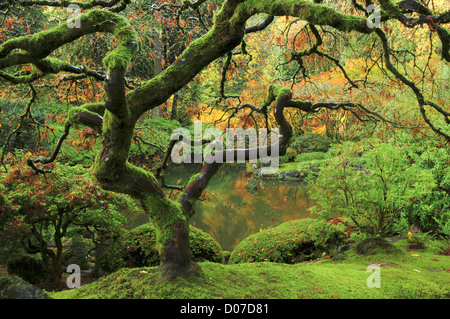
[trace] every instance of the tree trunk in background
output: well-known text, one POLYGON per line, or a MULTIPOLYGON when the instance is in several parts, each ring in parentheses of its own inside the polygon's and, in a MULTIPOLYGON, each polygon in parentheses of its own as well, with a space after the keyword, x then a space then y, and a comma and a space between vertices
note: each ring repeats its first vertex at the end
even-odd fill
MULTIPOLYGON (((162 30, 160 29, 155 32, 154 42, 155 44, 155 49, 154 70, 154 76, 156 76, 162 72, 163 70, 163 62, 162 62, 164 58, 163 51, 162 34, 162 30)), ((159 107, 156 107, 151 110, 151 116, 152 118, 156 118, 161 116, 161 111, 159 107)))
POLYGON ((171 112, 171 116, 169 117, 173 120, 176 120, 177 118, 177 109, 178 95, 176 92, 173 97, 172 107, 171 112))

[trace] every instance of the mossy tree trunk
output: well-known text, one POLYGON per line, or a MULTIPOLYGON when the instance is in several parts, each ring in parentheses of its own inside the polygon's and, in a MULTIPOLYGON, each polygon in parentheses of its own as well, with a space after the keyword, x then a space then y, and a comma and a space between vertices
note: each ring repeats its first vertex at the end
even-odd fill
MULTIPOLYGON (((67 135, 72 124, 79 123, 89 126, 100 132, 103 143, 92 168, 94 176, 104 189, 129 194, 140 201, 156 228, 163 273, 170 278, 198 271, 198 267, 190 260, 188 222, 193 213, 193 205, 218 168, 218 164, 205 165, 202 171, 187 188, 178 203, 168 199, 160 185, 152 173, 136 167, 127 161, 136 123, 141 116, 162 104, 189 82, 207 65, 226 54, 242 43, 245 33, 264 29, 273 19, 269 19, 260 25, 246 28, 246 22, 253 15, 264 13, 274 16, 288 16, 297 17, 313 25, 330 27, 345 32, 354 31, 367 34, 376 30, 367 26, 367 18, 354 15, 346 15, 331 7, 311 1, 295 0, 227 0, 216 14, 213 27, 204 35, 191 43, 175 62, 139 88, 126 93, 124 76, 133 56, 136 52, 138 40, 128 21, 122 16, 107 10, 93 10, 80 16, 80 28, 68 28, 67 24, 27 37, 21 37, 7 41, 0 45, 0 70, 14 65, 34 64, 34 72, 30 75, 18 76, 1 73, 2 77, 14 83, 29 83, 50 73, 69 72, 101 76, 86 68, 79 68, 62 61, 48 57, 50 53, 67 43, 73 42, 81 36, 97 32, 113 33, 118 41, 118 46, 106 56, 103 62, 108 72, 105 88, 108 100, 104 103, 86 104, 80 107, 72 108, 67 119, 65 136, 58 143, 55 153, 59 150, 62 141, 67 135)), ((266 115, 269 104, 276 101, 275 117, 284 137, 280 142, 280 154, 282 154, 293 131, 283 115, 283 108, 288 107, 300 109, 305 112, 313 112, 324 107, 334 110, 344 107, 359 107, 350 103, 313 103, 292 100, 289 89, 273 85, 262 108, 252 107, 266 115)), ((383 11, 384 19, 397 19, 405 25, 409 23, 421 23, 404 19, 397 7, 389 0, 379 1, 383 11)), ((443 57, 448 57, 449 33, 439 28, 439 35, 442 43, 443 57)), ((391 72, 402 81, 389 61, 389 49, 384 41, 387 63, 391 72)), ((54 160, 54 156, 47 160, 29 161, 30 166, 42 173, 34 164, 40 162, 44 163, 54 160)), ((82 4, 86 10, 95 6, 96 2, 82 4)), ((60 6, 66 6, 71 2, 61 2, 60 6)), ((383 30, 376 33, 383 39, 383 30)), ((449 23, 443 17, 438 22, 449 23)), ((421 107, 427 103, 421 99, 421 107)), ((31 1, 29 5, 40 5, 31 1)), ((194 5, 187 1, 184 5, 194 5)))

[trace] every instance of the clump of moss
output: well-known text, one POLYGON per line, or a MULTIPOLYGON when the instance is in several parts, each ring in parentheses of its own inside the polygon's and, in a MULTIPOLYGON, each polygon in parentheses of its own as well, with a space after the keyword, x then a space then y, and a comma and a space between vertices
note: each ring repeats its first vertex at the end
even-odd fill
POLYGON ((232 252, 228 263, 260 262, 274 262, 287 263, 291 264, 318 258, 324 254, 330 254, 339 246, 347 242, 349 238, 349 234, 344 226, 340 224, 335 225, 323 220, 317 219, 306 218, 299 220, 295 220, 284 223, 276 227, 263 230, 244 239, 232 252))
POLYGON ((124 46, 119 46, 108 54, 103 60, 103 63, 108 69, 121 68, 125 70, 127 69, 131 61, 132 53, 132 51, 128 48, 124 46))
POLYGON ((32 284, 36 284, 42 282, 45 278, 45 274, 43 265, 41 260, 38 256, 22 253, 18 254, 14 254, 9 257, 6 263, 8 273, 12 275, 16 275, 20 277, 26 281, 32 284))
POLYGON ((131 26, 126 20, 121 20, 123 21, 119 21, 114 29, 114 36, 119 40, 119 45, 113 50, 103 59, 103 63, 108 69, 121 68, 127 70, 128 66, 130 65, 133 54, 136 51, 137 47, 138 40, 135 32, 131 26))
POLYGON ((400 252, 400 250, 388 241, 382 238, 368 238, 359 243, 355 245, 354 250, 357 254, 362 255, 366 255, 387 254, 395 254, 400 252))

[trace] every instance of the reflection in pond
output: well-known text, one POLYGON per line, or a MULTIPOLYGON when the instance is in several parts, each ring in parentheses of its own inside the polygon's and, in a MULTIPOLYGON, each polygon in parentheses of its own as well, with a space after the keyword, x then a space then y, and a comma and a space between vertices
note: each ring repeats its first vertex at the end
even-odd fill
MULTIPOLYGON (((316 203, 309 197, 306 186, 298 182, 274 181, 264 180, 251 190, 246 187, 246 183, 249 177, 244 169, 239 169, 230 165, 223 165, 210 182, 206 190, 206 195, 202 201, 198 201, 195 207, 196 212, 191 220, 191 224, 209 233, 217 240, 224 250, 230 251, 244 238, 264 228, 275 226, 290 220, 308 217, 313 217, 308 209, 316 203)), ((191 175, 197 173, 200 168, 193 166, 169 168, 165 173, 167 183, 180 184, 187 183, 191 175)))

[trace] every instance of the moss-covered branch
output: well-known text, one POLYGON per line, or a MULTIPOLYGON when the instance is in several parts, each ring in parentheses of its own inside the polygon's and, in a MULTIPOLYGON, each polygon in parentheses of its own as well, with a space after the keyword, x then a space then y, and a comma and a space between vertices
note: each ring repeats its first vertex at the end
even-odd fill
POLYGON ((258 0, 248 0, 243 2, 239 9, 241 16, 249 16, 261 13, 266 13, 275 16, 289 16, 296 17, 315 25, 326 26, 330 26, 338 30, 346 32, 353 31, 364 33, 371 33, 373 30, 368 27, 365 18, 357 16, 344 14, 340 12, 331 6, 309 1, 293 0, 268 0, 264 1, 258 0))
POLYGON ((226 1, 216 16, 213 28, 206 34, 190 44, 177 60, 162 73, 158 76, 150 80, 140 88, 127 94, 127 100, 132 112, 139 116, 145 112, 163 103, 172 95, 194 78, 200 71, 210 63, 233 49, 241 43, 246 32, 245 25, 248 19, 255 14, 266 13, 272 16, 279 16, 284 15, 298 17, 315 25, 327 25, 343 31, 356 31, 369 34, 373 29, 368 28, 365 18, 343 14, 331 7, 307 1, 293 0, 256 0, 238 1, 226 1))
POLYGON ((98 32, 116 33, 119 37, 130 37, 130 32, 126 32, 122 30, 124 27, 129 26, 129 22, 124 17, 108 11, 98 10, 93 10, 85 14, 80 15, 80 28, 69 28, 66 23, 59 26, 48 30, 37 33, 32 36, 23 36, 9 40, 0 45, 0 69, 10 66, 19 64, 32 63, 32 60, 38 60, 46 58, 49 54, 65 44, 73 42, 81 36, 98 32))
POLYGON ((79 124, 87 126, 92 128, 98 132, 100 132, 103 124, 103 115, 105 111, 105 104, 101 102, 97 103, 91 103, 85 104, 79 107, 73 107, 69 110, 68 114, 68 118, 66 119, 66 123, 71 125, 75 125, 79 124))
POLYGON ((6 80, 14 84, 26 83, 30 83, 44 77, 49 73, 56 74, 62 72, 67 72, 75 74, 84 74, 84 76, 90 76, 94 77, 99 80, 104 80, 105 76, 96 72, 85 66, 78 67, 66 62, 62 61, 58 59, 48 57, 44 59, 38 60, 29 58, 33 66, 31 71, 21 71, 16 74, 11 74, 4 72, 0 71, 0 76, 6 80))

